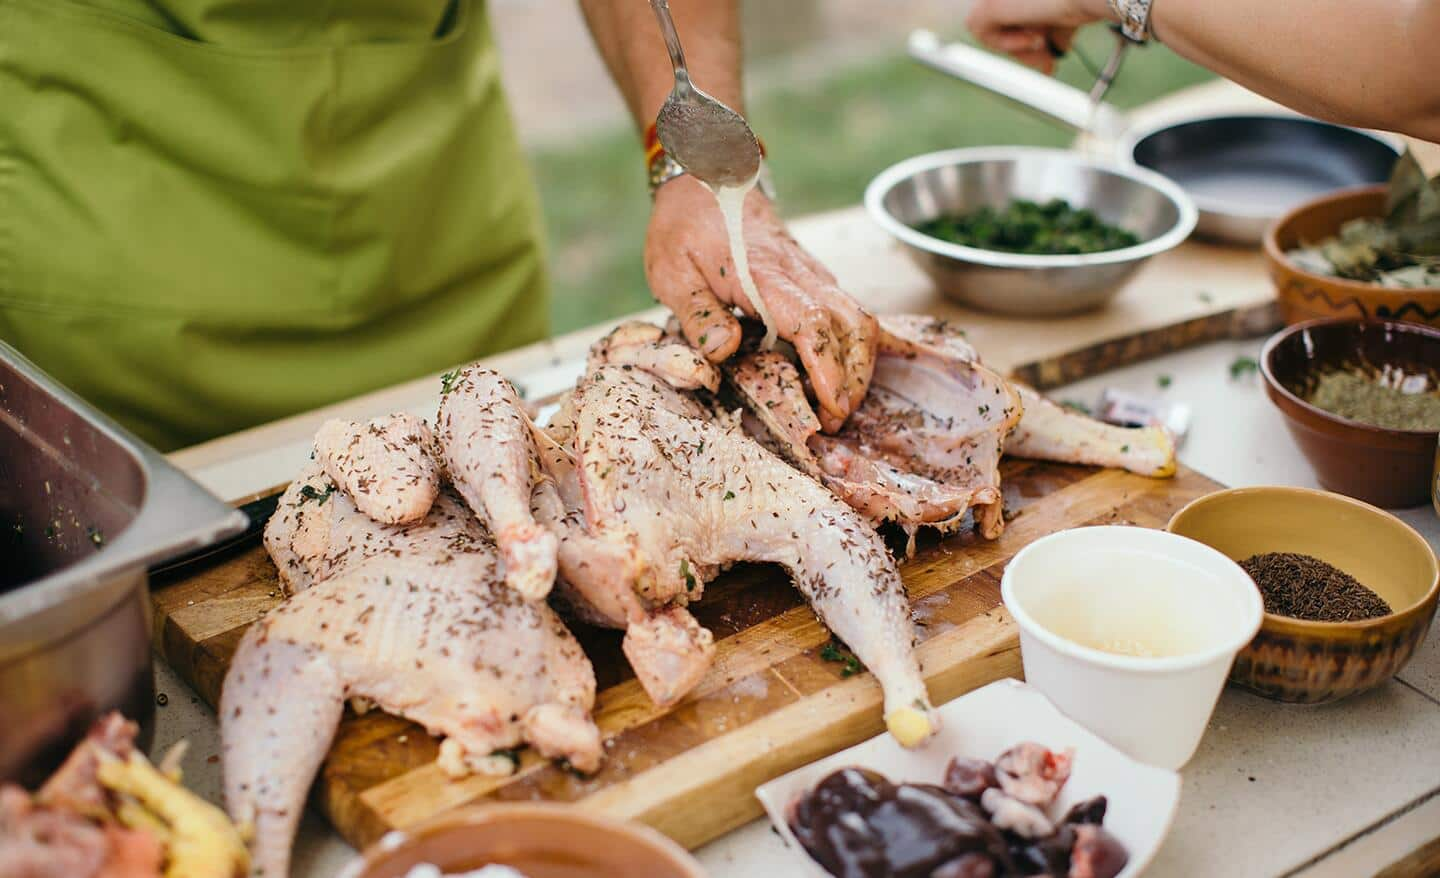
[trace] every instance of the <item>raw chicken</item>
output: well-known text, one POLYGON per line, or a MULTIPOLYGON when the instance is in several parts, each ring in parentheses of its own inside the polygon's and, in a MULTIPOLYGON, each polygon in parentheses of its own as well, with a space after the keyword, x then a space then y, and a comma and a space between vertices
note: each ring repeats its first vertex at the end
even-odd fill
POLYGON ((913 745, 929 736, 936 724, 913 651, 914 634, 897 569, 877 534, 861 518, 822 487, 751 440, 733 419, 716 420, 698 401, 643 371, 602 365, 586 374, 572 400, 574 438, 588 530, 597 537, 637 553, 644 565, 635 590, 646 602, 682 605, 701 596, 706 581, 735 560, 767 561, 783 565, 824 622, 844 641, 883 685, 887 725, 902 744, 913 745))
POLYGON ((108 795, 97 779, 97 774, 101 760, 106 754, 122 760, 135 750, 134 741, 139 732, 138 724, 125 718, 117 712, 111 712, 98 719, 84 739, 80 742, 56 771, 36 792, 36 802, 43 806, 88 814, 100 813, 106 808, 108 795))
POLYGON ((721 377, 717 368, 701 354, 675 335, 669 335, 661 328, 644 321, 630 321, 622 324, 592 347, 587 365, 587 372, 601 365, 633 366, 661 378, 674 388, 682 390, 704 389, 713 392, 718 389, 721 377))
POLYGON ((346 697, 361 696, 389 712, 417 722, 446 739, 441 748, 441 767, 451 774, 509 772, 512 761, 491 754, 527 742, 548 757, 563 757, 581 772, 597 769, 601 753, 599 733, 589 717, 596 691, 593 672, 575 640, 546 605, 527 601, 502 583, 494 547, 480 529, 457 533, 450 551, 375 556, 291 598, 245 632, 227 676, 220 705, 227 805, 236 820, 256 825, 255 864, 266 875, 287 875, 289 850, 309 785, 331 742, 346 697))
POLYGON ((443 395, 437 417, 437 432, 443 456, 457 490, 489 528, 505 557, 505 582, 528 600, 541 600, 548 594, 557 573, 557 537, 535 520, 530 506, 536 481, 541 477, 531 426, 513 386, 497 372, 470 365, 454 375, 443 395))
POLYGON ((401 556, 440 553, 459 542, 489 539, 469 508, 450 488, 440 491, 425 518, 416 524, 400 526, 378 522, 359 510, 350 495, 339 489, 316 462, 307 465, 284 493, 265 531, 264 543, 277 568, 281 581, 289 595, 297 593, 377 555, 401 556))
POLYGON ((111 868, 116 852, 114 841, 105 830, 80 812, 45 807, 36 803, 22 787, 0 784, 0 878, 99 878, 108 874, 120 878, 154 878, 160 874, 160 852, 158 844, 153 844, 153 859, 147 871, 138 868, 119 871, 111 868))
POLYGON ((534 515, 559 537, 557 598, 584 622, 627 631, 621 647, 647 694, 660 707, 675 703, 700 681, 714 657, 713 636, 683 607, 644 599, 636 588, 645 568, 637 546, 592 536, 584 519, 582 487, 571 452, 557 443, 544 430, 535 431, 547 480, 537 487, 533 500, 534 515))
POLYGON ((921 525, 947 532, 961 525, 970 511, 982 536, 997 538, 1004 527, 998 462, 1002 453, 1090 465, 1122 467, 1148 476, 1165 477, 1175 472, 1174 442, 1159 428, 1131 429, 1111 426, 1053 404, 1028 388, 1013 384, 982 365, 961 330, 945 321, 922 315, 891 315, 880 318, 881 336, 875 374, 867 397, 836 436, 824 435, 794 364, 778 353, 745 353, 724 365, 727 386, 747 408, 744 423, 752 436, 800 470, 816 478, 874 523, 899 523, 912 537, 921 525))
POLYGON ((748 410, 747 428, 794 465, 814 476, 872 522, 895 522, 913 535, 918 526, 930 526, 944 532, 957 528, 970 510, 984 536, 995 537, 1003 526, 998 466, 1001 442, 1020 417, 1019 399, 1003 378, 971 361, 951 357, 974 353, 957 346, 926 346, 888 331, 894 318, 884 318, 879 355, 870 392, 837 436, 822 435, 795 366, 777 354, 748 354, 727 367, 726 378, 748 410))
POLYGON ((1019 426, 1006 443, 1006 453, 1019 457, 1095 466, 1119 468, 1150 477, 1165 479, 1176 473, 1176 448, 1172 435, 1162 427, 1121 427, 1105 423, 1048 400, 1029 387, 1015 384, 1024 404, 1025 414, 1019 426))
POLYGON ((228 806, 237 819, 256 822, 256 866, 270 876, 287 874, 290 845, 309 784, 332 739, 346 698, 358 697, 443 735, 439 765, 450 774, 510 772, 514 761, 495 752, 529 742, 544 756, 566 758, 578 771, 595 771, 601 758, 600 735, 589 715, 595 696, 594 672, 571 634, 544 601, 530 601, 505 581, 500 554, 483 524, 451 488, 441 489, 424 520, 407 526, 379 523, 362 512, 315 462, 290 485, 266 531, 265 542, 292 597, 245 632, 227 675, 220 708, 228 806))
POLYGON ((860 450, 883 459, 904 470, 947 486, 974 490, 971 506, 977 528, 985 538, 996 538, 1003 529, 1003 510, 1000 489, 999 463, 1005 440, 1023 415, 1019 396, 1004 378, 980 364, 974 350, 950 324, 934 318, 898 314, 881 320, 880 354, 870 395, 845 429, 860 450))
POLYGON ((115 712, 102 716, 63 764, 33 797, 20 787, 0 783, 0 878, 223 878, 240 878, 249 868, 248 854, 237 830, 219 809, 179 786, 178 770, 156 769, 133 744, 139 727, 115 712))
MULTIPOLYGON (((572 450, 559 442, 572 439, 569 415, 561 414, 552 434, 535 426, 507 381, 494 372, 472 368, 456 372, 441 406, 441 449, 472 507, 495 533, 529 532, 533 524, 555 543, 552 559, 556 597, 584 622, 627 631, 622 647, 645 691, 658 706, 673 704, 698 683, 714 657, 713 637, 685 609, 667 600, 650 600, 637 589, 644 567, 635 547, 594 537, 585 522, 583 494, 572 450)), ((661 329, 645 323, 623 324, 594 347, 590 362, 597 367, 612 360, 637 374, 655 374, 684 388, 718 387, 719 373, 687 345, 664 337, 661 329)), ((524 578, 539 581, 542 574, 530 573, 524 578)))
MULTIPOLYGON (((1014 384, 1023 417, 1003 445, 1005 454, 1050 461, 1126 469, 1147 476, 1162 478, 1175 474, 1175 443, 1168 432, 1158 427, 1126 428, 1107 424, 1053 403, 1026 386, 1014 384)), ((975 351, 959 328, 949 322, 919 315, 893 315, 882 318, 882 355, 922 358, 950 362, 958 371, 968 364, 982 369, 975 351)), ((901 379, 897 387, 914 391, 914 383, 901 379)))
POLYGON ((392 524, 414 523, 424 518, 439 490, 439 477, 436 464, 429 451, 434 441, 429 429, 422 419, 408 414, 395 414, 373 419, 366 424, 337 420, 327 421, 317 433, 314 442, 316 458, 334 482, 343 486, 360 510, 376 521, 392 524))

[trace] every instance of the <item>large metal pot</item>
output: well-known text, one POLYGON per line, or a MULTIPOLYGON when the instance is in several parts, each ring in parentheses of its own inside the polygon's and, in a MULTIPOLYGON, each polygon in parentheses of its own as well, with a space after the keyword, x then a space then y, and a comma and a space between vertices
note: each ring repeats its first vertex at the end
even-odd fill
POLYGON ((151 563, 203 546, 245 528, 246 518, 208 493, 134 437, 54 381, 4 343, 0 341, 0 779, 32 784, 51 771, 100 713, 117 708, 149 730, 154 711, 146 566, 151 563))

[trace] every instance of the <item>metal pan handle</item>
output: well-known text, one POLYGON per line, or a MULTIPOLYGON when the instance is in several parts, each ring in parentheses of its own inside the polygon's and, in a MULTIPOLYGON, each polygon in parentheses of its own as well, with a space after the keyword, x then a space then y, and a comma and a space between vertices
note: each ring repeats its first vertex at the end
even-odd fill
MULTIPOLYGON (((939 71, 981 87, 1048 116, 1078 131, 1084 131, 1091 123, 1091 103, 1088 95, 1078 89, 1017 63, 962 43, 944 44, 935 33, 925 30, 916 30, 908 38, 908 51, 912 58, 939 71)), ((1121 128, 1120 113, 1111 106, 1103 104, 1097 110, 1096 128, 1113 131, 1121 128)))

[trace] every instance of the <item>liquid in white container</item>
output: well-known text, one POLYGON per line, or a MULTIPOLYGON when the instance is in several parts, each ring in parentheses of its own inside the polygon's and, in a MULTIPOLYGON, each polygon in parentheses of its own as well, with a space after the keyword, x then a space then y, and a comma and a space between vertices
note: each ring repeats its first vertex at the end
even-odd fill
POLYGON ((1236 654, 1257 632, 1264 614, 1258 589, 1238 565, 1210 547, 1177 535, 1134 527, 1093 527, 1064 531, 1038 540, 1014 556, 1001 581, 1004 601, 1019 627, 1026 680, 1050 697, 1062 711, 1135 758, 1164 768, 1179 769, 1194 754, 1236 654))

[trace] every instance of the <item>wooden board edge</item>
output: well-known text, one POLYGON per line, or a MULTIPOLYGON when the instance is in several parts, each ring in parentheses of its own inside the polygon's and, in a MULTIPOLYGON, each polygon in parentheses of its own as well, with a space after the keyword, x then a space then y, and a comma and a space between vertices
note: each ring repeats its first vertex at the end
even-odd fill
MULTIPOLYGON (((767 781, 884 732, 879 685, 872 679, 858 679, 825 691, 819 698, 786 707, 726 737, 713 741, 632 780, 601 792, 578 803, 584 808, 645 823, 692 850, 763 814, 753 790, 767 781), (714 775, 698 767, 710 759, 722 759, 733 767, 724 776, 691 783, 691 779, 714 775), (705 819, 695 820, 697 809, 676 808, 673 801, 682 795, 711 803, 701 812, 705 819)), ((1021 675, 1017 628, 1003 609, 981 616, 928 642, 920 651, 921 661, 929 666, 948 650, 953 651, 945 665, 926 675, 927 684, 936 703, 943 703, 997 679, 1021 675)))
POLYGON ((1010 376, 1039 390, 1050 389, 1178 351, 1216 341, 1259 337, 1268 334, 1282 325, 1277 301, 1271 300, 1259 304, 1240 307, 1164 327, 1147 329, 1128 336, 1113 339, 1081 349, 1016 366, 1010 372, 1010 376))

